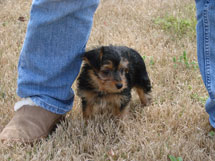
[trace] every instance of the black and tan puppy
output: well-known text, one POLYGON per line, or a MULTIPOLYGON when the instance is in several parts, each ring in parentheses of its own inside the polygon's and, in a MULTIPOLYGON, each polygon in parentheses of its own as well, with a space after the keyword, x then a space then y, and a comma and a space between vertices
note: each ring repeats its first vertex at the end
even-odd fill
POLYGON ((143 105, 147 105, 148 100, 147 95, 151 90, 151 84, 146 69, 145 64, 142 58, 139 53, 132 49, 124 46, 103 46, 84 53, 83 57, 84 63, 80 74, 78 78, 78 82, 77 87, 78 87, 77 94, 81 99, 82 103, 83 117, 86 119, 90 118, 98 109, 109 109, 116 116, 121 116, 124 112, 131 98, 131 89, 135 88, 139 96, 140 100, 143 105))

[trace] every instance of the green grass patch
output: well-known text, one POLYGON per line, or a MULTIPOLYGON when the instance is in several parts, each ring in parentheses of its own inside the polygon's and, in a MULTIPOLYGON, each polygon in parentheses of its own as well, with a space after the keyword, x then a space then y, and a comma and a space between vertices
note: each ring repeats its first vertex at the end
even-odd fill
POLYGON ((190 96, 192 100, 198 101, 199 102, 203 105, 204 105, 206 101, 208 98, 209 97, 202 97, 200 96, 196 93, 192 93, 190 96))
POLYGON ((182 161, 184 160, 180 157, 177 157, 177 158, 172 155, 169 155, 169 159, 172 161, 182 161))
POLYGON ((210 131, 208 135, 210 136, 208 137, 214 137, 215 136, 215 132, 214 131, 210 131))
POLYGON ((144 61, 148 61, 149 58, 149 65, 151 66, 155 65, 155 61, 153 57, 154 56, 147 56, 149 57, 145 56, 142 56, 142 58, 144 61))
POLYGON ((180 13, 177 14, 179 15, 175 15, 168 13, 165 14, 165 15, 157 17, 154 20, 154 24, 164 31, 169 34, 175 38, 180 38, 180 39, 186 36, 187 36, 193 39, 194 38, 196 37, 196 22, 197 24, 195 13, 195 8, 193 5, 187 7, 180 13), (188 15, 190 16, 185 16, 188 15))
POLYGON ((174 68, 178 68, 180 66, 184 66, 186 68, 194 69, 198 69, 199 67, 198 68, 198 64, 197 62, 193 60, 189 60, 188 55, 186 51, 185 51, 177 58, 178 57, 173 57, 174 68))

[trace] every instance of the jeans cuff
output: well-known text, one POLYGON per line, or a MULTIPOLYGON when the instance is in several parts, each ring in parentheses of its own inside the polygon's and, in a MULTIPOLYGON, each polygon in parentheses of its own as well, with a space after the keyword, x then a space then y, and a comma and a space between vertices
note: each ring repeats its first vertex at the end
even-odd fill
POLYGON ((45 102, 41 99, 38 97, 31 97, 31 99, 37 106, 41 107, 46 110, 56 114, 62 114, 60 115, 65 114, 68 112, 72 109, 72 105, 68 106, 64 108, 61 108, 54 105, 49 104, 45 102))

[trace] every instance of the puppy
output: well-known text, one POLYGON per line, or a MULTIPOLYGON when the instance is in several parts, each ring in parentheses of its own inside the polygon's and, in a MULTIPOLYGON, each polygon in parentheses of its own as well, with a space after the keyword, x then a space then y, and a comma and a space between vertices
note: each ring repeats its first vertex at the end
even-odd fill
POLYGON ((94 114, 94 112, 104 108, 109 109, 112 114, 116 116, 122 116, 131 98, 131 89, 135 88, 143 106, 147 105, 148 101, 147 96, 151 90, 151 85, 150 80, 147 73, 145 64, 142 58, 138 52, 130 48, 123 46, 103 46, 86 52, 83 55, 84 64, 83 65, 79 76, 77 80, 77 95, 81 98, 82 106, 82 110, 84 119, 90 119, 94 114))

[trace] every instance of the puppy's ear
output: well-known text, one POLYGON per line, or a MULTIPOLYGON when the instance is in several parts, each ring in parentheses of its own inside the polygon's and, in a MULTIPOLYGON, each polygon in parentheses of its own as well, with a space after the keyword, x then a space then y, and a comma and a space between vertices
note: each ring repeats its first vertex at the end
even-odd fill
POLYGON ((102 47, 100 48, 88 51, 84 53, 83 58, 84 61, 95 69, 99 70, 101 65, 102 58, 104 50, 104 48, 102 47))

